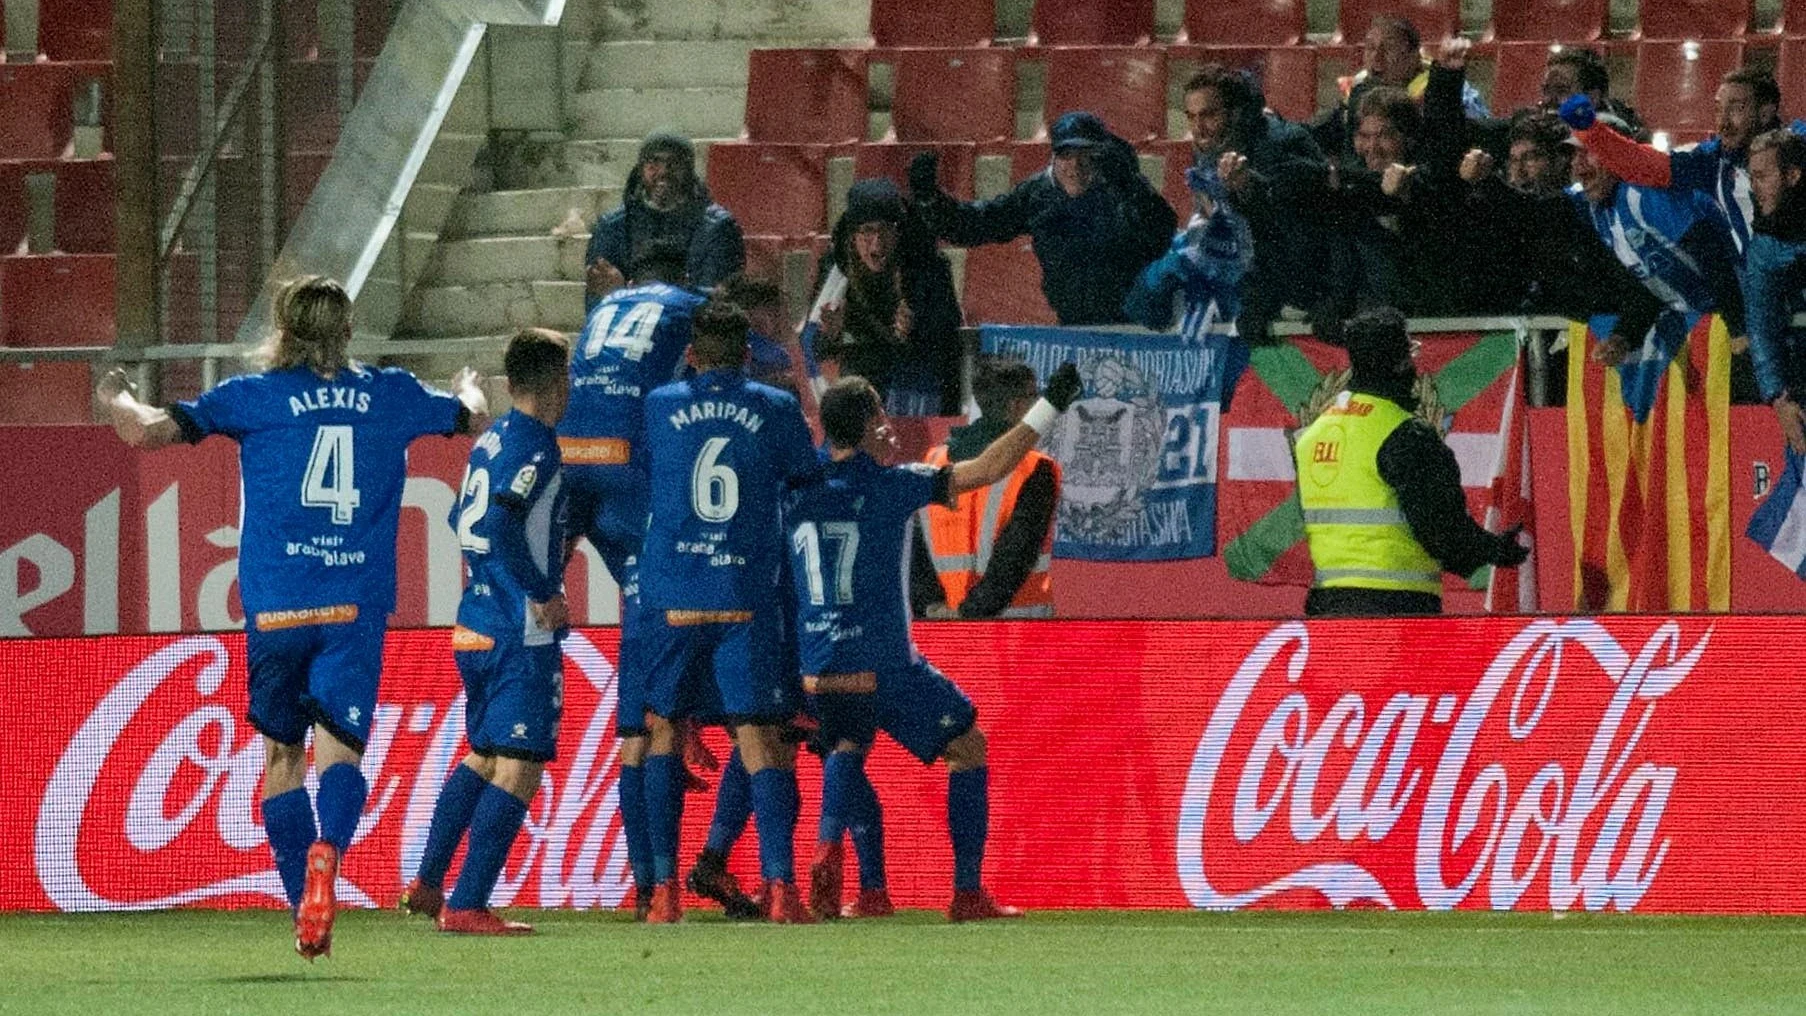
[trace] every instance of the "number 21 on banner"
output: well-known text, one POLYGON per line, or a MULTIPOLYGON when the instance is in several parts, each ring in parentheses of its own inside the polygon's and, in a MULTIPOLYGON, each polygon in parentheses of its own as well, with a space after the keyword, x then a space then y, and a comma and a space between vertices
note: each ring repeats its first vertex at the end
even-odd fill
POLYGON ((1209 402, 1168 408, 1159 467, 1155 489, 1216 483, 1219 403, 1209 402))

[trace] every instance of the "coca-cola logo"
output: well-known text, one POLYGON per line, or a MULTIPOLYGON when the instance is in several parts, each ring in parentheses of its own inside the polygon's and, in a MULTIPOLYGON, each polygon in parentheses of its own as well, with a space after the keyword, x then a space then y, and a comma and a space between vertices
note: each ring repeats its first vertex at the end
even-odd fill
MULTIPOLYGON (((228 702, 242 703, 242 689, 225 687, 234 662, 226 639, 194 635, 161 646, 129 670, 90 712, 62 753, 43 793, 34 836, 34 867, 49 902, 63 910, 154 909, 200 902, 284 901, 257 811, 263 760, 261 738, 228 702)), ((547 774, 495 898, 502 905, 531 894, 543 906, 614 907, 632 884, 618 817, 615 668, 587 638, 575 632, 564 643, 565 656, 586 679, 584 690, 567 689, 560 764, 547 774)), ((363 766, 372 790, 338 886, 342 901, 369 907, 392 897, 417 866, 439 789, 463 753, 463 694, 396 699, 392 679, 378 708, 363 766)))
POLYGON ((1484 906, 1514 908, 1534 884, 1547 885, 1547 907, 1632 910, 1656 880, 1670 849, 1659 827, 1679 772, 1673 760, 1643 758, 1640 747, 1663 699, 1700 663, 1713 631, 1684 646, 1678 622, 1664 622, 1634 654, 1595 620, 1531 620, 1466 689, 1458 676, 1436 675, 1433 693, 1387 687, 1384 702, 1370 702, 1345 678, 1307 680, 1311 633, 1300 621, 1275 626, 1249 653, 1220 697, 1193 756, 1177 819, 1177 874, 1189 902, 1203 909, 1237 909, 1305 889, 1332 904, 1447 909, 1469 904, 1484 883, 1484 906), (1315 708, 1306 688, 1336 691, 1327 709, 1315 708))

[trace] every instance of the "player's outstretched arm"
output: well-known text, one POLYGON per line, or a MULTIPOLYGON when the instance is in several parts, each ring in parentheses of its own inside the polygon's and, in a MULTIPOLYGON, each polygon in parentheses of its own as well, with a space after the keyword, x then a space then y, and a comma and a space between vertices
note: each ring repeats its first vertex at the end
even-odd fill
POLYGON ((1070 361, 1060 367, 1049 380, 1042 397, 1024 416, 1022 420, 995 440, 976 458, 956 463, 952 466, 951 487, 955 495, 990 485, 1008 476, 1081 392, 1082 384, 1076 366, 1070 361))
POLYGON ((466 366, 455 375, 451 383, 452 393, 467 410, 467 420, 463 433, 480 434, 488 429, 492 421, 487 397, 480 384, 481 378, 474 368, 466 366))
POLYGON ((183 439, 180 427, 165 409, 147 405, 136 398, 131 383, 122 369, 115 367, 107 372, 96 386, 95 400, 121 440, 135 448, 154 450, 179 442, 183 439))

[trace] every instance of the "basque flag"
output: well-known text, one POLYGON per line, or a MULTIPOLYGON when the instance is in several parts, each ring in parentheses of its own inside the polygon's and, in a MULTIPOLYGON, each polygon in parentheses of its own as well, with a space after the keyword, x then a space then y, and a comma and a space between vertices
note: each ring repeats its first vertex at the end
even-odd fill
POLYGON ((1806 490, 1802 484, 1802 457, 1786 448, 1784 471, 1764 502, 1757 508, 1746 529, 1746 534, 1799 577, 1806 579, 1806 490))

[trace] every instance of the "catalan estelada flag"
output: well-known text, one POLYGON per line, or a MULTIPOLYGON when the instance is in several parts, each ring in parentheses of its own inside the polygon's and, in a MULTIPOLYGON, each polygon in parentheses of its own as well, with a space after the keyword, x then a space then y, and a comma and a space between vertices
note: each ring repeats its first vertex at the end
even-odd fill
MULTIPOLYGON (((1669 311, 1619 369, 1606 369, 1587 355, 1616 322, 1610 316, 1570 327, 1567 402, 1570 514, 1574 551, 1575 611, 1727 611, 1730 606, 1729 413, 1730 355, 1727 330, 1716 316, 1692 317, 1669 311)), ((1544 561, 1543 567, 1562 567, 1560 562, 1544 561)))

